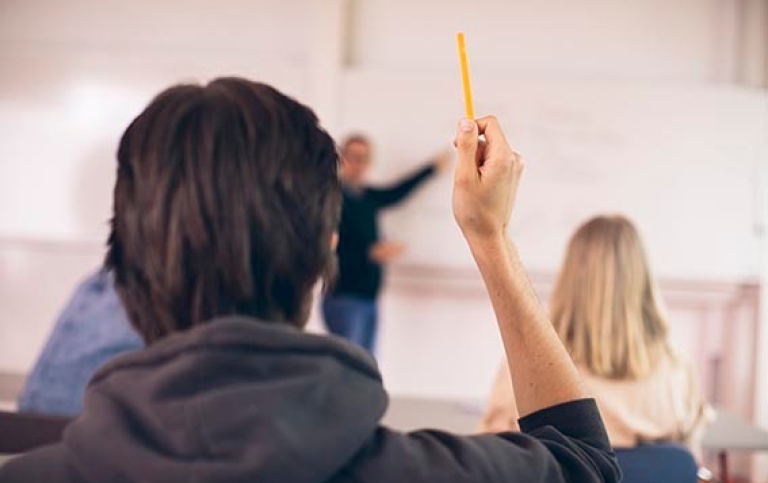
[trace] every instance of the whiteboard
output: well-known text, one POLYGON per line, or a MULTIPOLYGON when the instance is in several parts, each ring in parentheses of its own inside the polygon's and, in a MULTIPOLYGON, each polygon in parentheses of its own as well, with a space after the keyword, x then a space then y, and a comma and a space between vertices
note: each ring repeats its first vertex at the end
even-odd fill
MULTIPOLYGON (((492 113, 500 118, 516 149, 526 158, 527 166, 510 230, 528 268, 552 272, 558 268, 568 236, 583 219, 598 213, 624 213, 636 221, 643 234, 656 272, 667 277, 738 279, 756 277, 759 271, 757 195, 757 167, 763 151, 768 102, 764 93, 743 88, 702 85, 666 85, 607 82, 518 80, 505 78, 477 78, 474 83, 477 115, 492 113)), ((365 130, 375 139, 377 160, 373 180, 386 181, 405 173, 440 147, 450 144, 462 107, 457 73, 426 75, 359 70, 344 76, 342 126, 348 130, 365 130)), ((384 217, 385 235, 407 242, 409 248, 402 263, 452 267, 471 267, 471 258, 453 222, 450 207, 451 182, 448 176, 428 186, 407 204, 384 217)))

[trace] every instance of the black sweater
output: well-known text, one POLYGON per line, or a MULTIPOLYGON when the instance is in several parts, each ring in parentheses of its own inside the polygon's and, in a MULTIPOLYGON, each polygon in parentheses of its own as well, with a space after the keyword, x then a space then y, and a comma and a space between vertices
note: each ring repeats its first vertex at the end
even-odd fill
POLYGON ((146 349, 116 357, 97 372, 86 390, 83 413, 65 430, 63 442, 22 456, 0 466, 0 483, 140 483, 149 482, 244 483, 513 483, 619 482, 619 472, 594 400, 581 400, 545 409, 520 420, 522 432, 493 435, 459 436, 429 429, 405 434, 379 425, 389 401, 373 359, 366 352, 340 339, 304 333, 287 326, 240 317, 216 320, 156 343, 146 349))
POLYGON ((397 204, 403 200, 434 173, 434 167, 430 165, 422 169, 395 185, 387 188, 367 187, 356 192, 352 187, 344 187, 338 249, 339 271, 338 278, 331 293, 339 295, 351 295, 368 299, 376 299, 382 283, 382 266, 370 259, 369 252, 374 244, 379 241, 378 216, 379 211, 397 204))

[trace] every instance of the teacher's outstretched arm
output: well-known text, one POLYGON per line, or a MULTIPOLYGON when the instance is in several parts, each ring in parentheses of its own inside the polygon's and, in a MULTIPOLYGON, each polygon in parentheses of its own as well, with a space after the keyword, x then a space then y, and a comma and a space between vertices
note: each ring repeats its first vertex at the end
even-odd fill
POLYGON ((551 406, 588 397, 577 370, 542 309, 524 270, 513 242, 507 235, 507 229, 524 166, 522 158, 510 147, 497 119, 491 116, 474 121, 467 119, 460 120, 456 140, 458 153, 453 194, 453 209, 455 218, 468 244, 482 276, 494 310, 503 341, 515 390, 515 396, 521 417, 551 406), (479 135, 484 135, 484 141, 479 140, 479 135))

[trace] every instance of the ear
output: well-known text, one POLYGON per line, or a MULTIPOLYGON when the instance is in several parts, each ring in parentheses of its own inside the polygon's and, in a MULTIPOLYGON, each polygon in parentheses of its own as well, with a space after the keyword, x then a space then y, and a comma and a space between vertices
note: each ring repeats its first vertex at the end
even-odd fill
POLYGON ((338 247, 339 237, 338 231, 334 231, 331 236, 330 244, 333 251, 336 251, 337 247, 338 247))

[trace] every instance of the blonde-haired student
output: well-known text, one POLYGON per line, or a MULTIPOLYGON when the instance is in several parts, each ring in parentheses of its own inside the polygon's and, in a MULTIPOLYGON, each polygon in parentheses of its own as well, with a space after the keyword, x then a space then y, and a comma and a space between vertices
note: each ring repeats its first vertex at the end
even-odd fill
MULTIPOLYGON (((580 371, 590 392, 596 398, 613 446, 619 448, 633 447, 642 443, 658 441, 678 442, 687 446, 697 458, 701 459, 701 438, 712 413, 698 385, 695 367, 670 347, 668 325, 639 233, 630 220, 622 216, 598 216, 584 223, 571 238, 551 299, 550 314, 553 325, 580 371)), ((505 363, 497 376, 482 423, 482 431, 493 432, 516 429, 517 415, 509 371, 505 363)))

